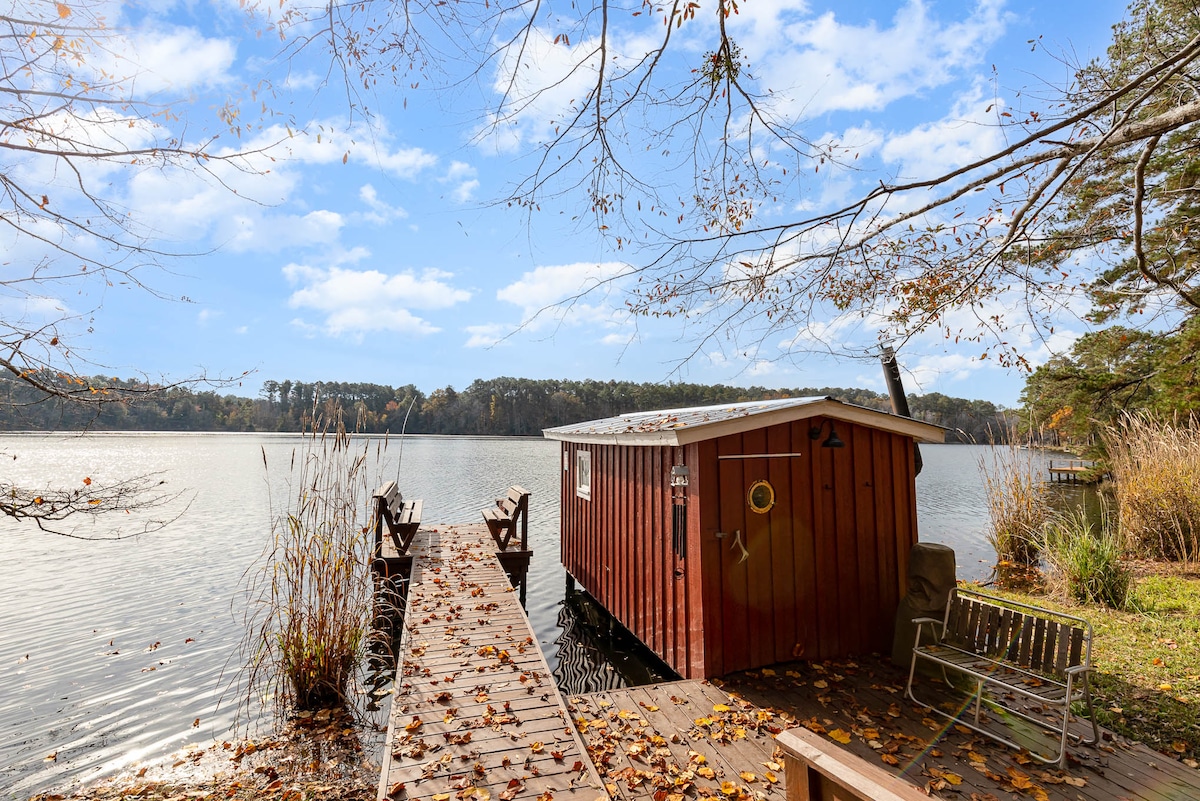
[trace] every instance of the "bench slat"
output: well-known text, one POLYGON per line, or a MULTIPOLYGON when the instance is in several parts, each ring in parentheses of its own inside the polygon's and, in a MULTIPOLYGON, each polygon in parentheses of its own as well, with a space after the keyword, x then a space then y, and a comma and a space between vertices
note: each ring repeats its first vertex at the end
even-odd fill
POLYGON ((1034 619, 1033 645, 1026 665, 1036 668, 1040 668, 1041 661, 1044 650, 1046 620, 1039 617, 1034 619))
POLYGON ((1083 651, 1084 633, 1082 629, 1078 627, 1071 627, 1069 662, 1071 666, 1083 664, 1083 651))
POLYGON ((1070 647, 1071 633, 1071 627, 1067 626, 1061 626, 1058 637, 1057 650, 1054 663, 1054 673, 1060 676, 1065 675, 1065 671, 1068 666, 1067 660, 1070 647))
POLYGON ((1028 616, 1023 616, 1021 624, 1021 628, 1019 650, 1017 664, 1021 665, 1025 665, 1029 664, 1029 657, 1031 650, 1034 625, 1034 619, 1028 616))
POLYGON ((1055 621, 1047 621, 1045 646, 1038 669, 1047 672, 1053 672, 1054 670, 1059 631, 1059 624, 1055 621))

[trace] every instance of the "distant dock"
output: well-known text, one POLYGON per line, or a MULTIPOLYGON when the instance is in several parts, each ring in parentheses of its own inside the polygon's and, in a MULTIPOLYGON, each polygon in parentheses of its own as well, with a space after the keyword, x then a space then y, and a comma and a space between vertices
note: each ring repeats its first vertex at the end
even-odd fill
POLYGON ((1067 462, 1050 460, 1048 468, 1049 480, 1054 483, 1089 484, 1094 484, 1106 477, 1108 473, 1096 473, 1096 463, 1088 460, 1067 460, 1067 462))
POLYGON ((397 652, 397 676, 378 793, 379 800, 458 798, 468 801, 535 799, 594 801, 607 796, 571 719, 486 525, 435 526, 418 532, 408 549, 411 560, 403 631, 397 652))

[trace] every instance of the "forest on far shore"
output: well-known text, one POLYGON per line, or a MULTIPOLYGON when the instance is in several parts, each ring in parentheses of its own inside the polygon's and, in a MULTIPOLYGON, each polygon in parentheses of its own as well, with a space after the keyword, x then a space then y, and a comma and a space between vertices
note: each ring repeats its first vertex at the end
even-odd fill
MULTIPOLYGON (((890 411, 888 395, 862 389, 828 387, 779 389, 681 383, 638 383, 623 381, 538 380, 506 377, 476 380, 460 392, 449 386, 426 394, 411 384, 395 387, 371 383, 264 381, 258 397, 250 398, 188 388, 172 388, 153 393, 145 382, 96 377, 90 383, 107 402, 98 406, 50 398, 22 381, 0 377, 0 431, 173 431, 298 432, 315 409, 324 414, 341 405, 347 425, 366 432, 515 436, 541 436, 542 429, 636 411, 679 408, 788 397, 829 396, 858 405, 890 411)), ((1003 439, 1016 415, 992 403, 930 394, 908 396, 912 417, 949 428, 947 442, 984 442, 1003 439)))

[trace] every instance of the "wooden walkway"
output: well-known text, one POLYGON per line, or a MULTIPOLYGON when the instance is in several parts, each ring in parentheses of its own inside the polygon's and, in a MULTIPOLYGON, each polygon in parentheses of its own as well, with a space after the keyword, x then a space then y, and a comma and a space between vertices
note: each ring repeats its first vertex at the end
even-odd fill
POLYGON ((571 697, 573 716, 612 795, 628 801, 648 801, 660 790, 690 798, 720 795, 726 801, 762 801, 786 798, 786 779, 773 734, 799 724, 820 735, 825 742, 885 768, 937 799, 1048 799, 1052 801, 1194 801, 1200 798, 1200 772, 1139 744, 1122 741, 1107 735, 1100 748, 1071 747, 1068 770, 1062 772, 963 728, 944 727, 902 696, 906 673, 875 659, 855 663, 791 664, 726 677, 722 688, 694 680, 571 697))
POLYGON ((385 747, 378 798, 430 801, 511 801, 519 799, 595 801, 604 796, 598 775, 570 722, 564 705, 527 618, 495 554, 495 545, 484 526, 442 526, 419 531, 412 545, 413 566, 398 657, 396 688, 385 747))

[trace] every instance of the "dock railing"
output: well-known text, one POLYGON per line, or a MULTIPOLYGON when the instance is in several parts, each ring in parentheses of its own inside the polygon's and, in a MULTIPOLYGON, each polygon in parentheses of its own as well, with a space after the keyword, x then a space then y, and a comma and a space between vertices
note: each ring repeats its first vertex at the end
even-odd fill
POLYGON ((803 728, 796 728, 779 733, 775 742, 783 749, 787 792, 787 801, 927 801, 928 797, 917 787, 900 779, 878 766, 823 740, 817 735, 803 728))

